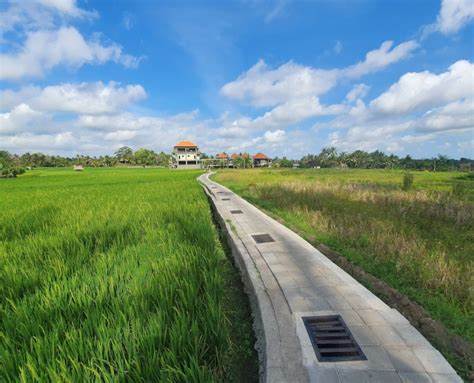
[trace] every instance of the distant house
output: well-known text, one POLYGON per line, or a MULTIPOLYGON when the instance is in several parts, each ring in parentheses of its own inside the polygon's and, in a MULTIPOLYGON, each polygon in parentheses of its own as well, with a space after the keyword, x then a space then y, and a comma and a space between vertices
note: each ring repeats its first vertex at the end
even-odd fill
POLYGON ((171 158, 171 167, 179 169, 199 169, 201 166, 201 162, 199 149, 197 145, 189 141, 180 141, 174 146, 171 158))
POLYGON ((83 171, 84 169, 83 165, 79 165, 81 164, 77 165, 73 165, 73 170, 76 171, 83 171))
POLYGON ((222 160, 227 161, 229 158, 229 156, 224 152, 217 154, 215 158, 219 160, 222 160))
POLYGON ((267 167, 271 165, 271 159, 264 154, 262 153, 258 153, 253 156, 253 166, 256 167, 267 167))

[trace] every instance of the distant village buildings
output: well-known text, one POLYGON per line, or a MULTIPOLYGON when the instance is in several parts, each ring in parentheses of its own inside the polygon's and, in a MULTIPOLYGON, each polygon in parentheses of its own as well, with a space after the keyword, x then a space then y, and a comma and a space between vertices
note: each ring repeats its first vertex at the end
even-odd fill
POLYGON ((171 157, 171 167, 179 169, 197 169, 201 168, 201 161, 199 149, 197 145, 189 141, 180 141, 174 146, 173 151, 171 157))
POLYGON ((247 153, 234 153, 230 155, 226 152, 218 153, 214 157, 206 158, 207 157, 201 158, 201 154, 197 145, 189 141, 181 141, 174 146, 171 158, 170 165, 171 167, 179 169, 217 168, 231 168, 238 167, 242 168, 263 167, 270 167, 272 163, 271 159, 263 153, 258 153, 252 156, 247 153))

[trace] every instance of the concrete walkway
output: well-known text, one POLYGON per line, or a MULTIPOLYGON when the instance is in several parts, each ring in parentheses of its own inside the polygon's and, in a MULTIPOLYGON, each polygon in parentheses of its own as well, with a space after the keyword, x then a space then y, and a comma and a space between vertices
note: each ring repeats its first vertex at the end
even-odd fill
POLYGON ((260 338, 259 355, 261 362, 262 381, 273 382, 463 382, 446 360, 397 310, 391 308, 298 235, 269 217, 261 211, 226 188, 210 180, 207 173, 199 178, 215 207, 217 214, 227 227, 234 255, 250 293, 257 326, 257 338, 260 338), (358 361, 322 362, 318 361, 302 317, 340 314, 367 359, 358 361), (258 244, 252 235, 269 234, 274 241, 258 244))

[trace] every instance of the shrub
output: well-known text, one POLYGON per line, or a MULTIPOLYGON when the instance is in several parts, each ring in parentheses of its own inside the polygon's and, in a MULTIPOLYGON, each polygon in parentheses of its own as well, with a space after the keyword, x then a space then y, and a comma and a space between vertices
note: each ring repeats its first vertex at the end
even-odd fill
POLYGON ((402 189, 406 191, 411 189, 413 185, 413 182, 414 178, 412 173, 406 172, 403 177, 403 180, 402 189))
POLYGON ((1 169, 0 174, 0 178, 14 178, 18 175, 25 173, 25 169, 21 167, 16 167, 12 168, 7 168, 1 169))

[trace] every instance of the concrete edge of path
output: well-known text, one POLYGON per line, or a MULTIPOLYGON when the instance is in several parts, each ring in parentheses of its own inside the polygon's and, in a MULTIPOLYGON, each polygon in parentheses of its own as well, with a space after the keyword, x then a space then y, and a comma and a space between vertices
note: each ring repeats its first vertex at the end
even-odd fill
POLYGON ((246 293, 249 297, 253 320, 253 326, 256 339, 255 349, 257 350, 259 362, 259 376, 261 382, 292 382, 308 381, 306 371, 301 363, 302 356, 297 343, 296 328, 291 328, 293 321, 292 314, 288 312, 281 312, 286 306, 285 298, 280 289, 278 283, 269 269, 265 270, 264 261, 257 265, 258 259, 258 254, 252 254, 253 249, 247 247, 240 237, 236 234, 231 222, 223 217, 216 205, 216 196, 205 182, 199 179, 204 190, 211 203, 211 208, 225 235, 235 263, 239 269, 246 293), (286 334, 281 331, 282 326, 290 331, 286 334))

